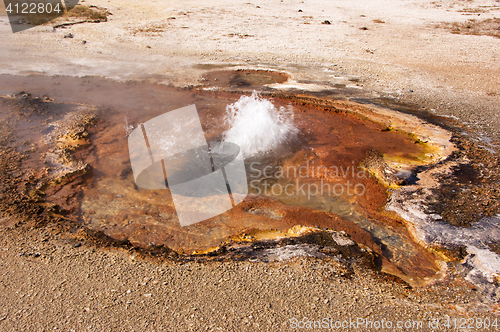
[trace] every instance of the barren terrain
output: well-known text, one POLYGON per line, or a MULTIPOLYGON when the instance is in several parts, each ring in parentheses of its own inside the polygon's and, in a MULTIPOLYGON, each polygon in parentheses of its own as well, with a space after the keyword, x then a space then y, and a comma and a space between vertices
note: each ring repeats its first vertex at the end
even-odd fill
MULTIPOLYGON (((97 6, 100 14, 98 22, 81 13, 13 34, 6 16, 0 16, 0 74, 23 76, 100 76, 120 81, 141 80, 182 88, 214 89, 218 76, 209 72, 224 69, 262 69, 286 73, 290 79, 266 86, 282 92, 312 94, 326 90, 340 93, 358 93, 359 97, 413 103, 429 114, 448 118, 461 136, 459 144, 475 162, 485 161, 490 170, 496 167, 500 137, 500 2, 492 0, 463 1, 455 0, 431 1, 386 0, 338 1, 314 0, 231 1, 227 0, 199 1, 152 0, 147 2, 124 0, 87 0, 83 4, 97 6), (464 137, 486 150, 471 147, 464 137)), ((425 288, 413 288, 398 278, 381 272, 356 259, 338 261, 318 258, 298 245, 291 255, 268 248, 271 259, 239 260, 229 256, 201 261, 161 260, 123 246, 108 247, 109 243, 75 231, 69 224, 50 223, 34 228, 35 221, 16 218, 3 211, 0 217, 0 331, 123 331, 275 331, 292 329, 292 318, 303 321, 363 319, 424 322, 422 330, 439 330, 428 325, 434 319, 454 318, 495 319, 498 315, 498 295, 485 290, 464 279, 462 272, 449 265, 443 280, 425 288)), ((476 217, 473 203, 467 210, 472 216, 458 217, 452 211, 470 203, 470 196, 463 195, 444 212, 455 225, 461 225, 476 217)), ((493 183, 478 189, 472 195, 489 196, 497 175, 490 175, 493 183)), ((18 93, 20 79, 14 84, 1 86, 2 95, 18 93)), ((492 209, 498 205, 494 197, 477 199, 492 209)), ((449 183, 436 199, 441 200, 455 187, 449 183)), ((71 95, 62 95, 56 102, 71 102, 71 95)), ((498 290, 498 279, 491 282, 498 290)), ((363 325, 360 330, 372 330, 363 325)))

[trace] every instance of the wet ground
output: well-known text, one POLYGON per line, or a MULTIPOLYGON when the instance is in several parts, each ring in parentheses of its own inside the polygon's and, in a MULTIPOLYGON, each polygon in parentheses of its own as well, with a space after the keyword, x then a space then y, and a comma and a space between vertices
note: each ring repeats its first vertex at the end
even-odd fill
POLYGON ((205 85, 217 87, 224 87, 246 89, 262 88, 265 84, 282 83, 288 80, 289 76, 283 73, 275 71, 257 70, 238 70, 234 71, 211 71, 204 75, 202 79, 205 85))
MULTIPOLYGON (((219 140, 228 126, 223 122, 226 106, 235 102, 243 93, 236 90, 283 82, 285 74, 242 71, 228 74, 219 72, 205 77, 209 83, 222 82, 221 86, 230 89, 220 92, 179 90, 143 82, 117 82, 100 78, 32 77, 0 76, 0 95, 11 95, 2 99, 3 152, 4 164, 10 167, 2 180, 4 197, 16 203, 16 210, 4 206, 4 210, 14 213, 31 209, 33 214, 49 218, 60 218, 95 231, 101 231, 113 239, 146 248, 165 246, 180 253, 207 250, 240 241, 252 241, 300 236, 288 230, 297 225, 344 231, 357 243, 370 249, 386 271, 418 283, 435 276, 439 269, 435 256, 416 243, 396 215, 383 211, 388 198, 387 187, 403 185, 412 181, 410 174, 402 172, 396 176, 383 176, 385 164, 374 155, 413 167, 427 164, 431 147, 410 135, 372 121, 368 121, 350 113, 348 108, 324 107, 292 95, 274 95, 274 105, 292 108, 299 133, 295 139, 278 148, 273 153, 245 160, 251 193, 240 205, 224 214, 187 227, 179 226, 169 190, 141 190, 134 184, 127 145, 127 135, 140 124, 158 115, 191 104, 196 104, 207 141, 219 140), (5 194, 14 187, 16 193, 5 194), (280 168, 290 172, 279 173, 280 168)), ((474 181, 475 171, 464 168, 459 182, 474 181)))

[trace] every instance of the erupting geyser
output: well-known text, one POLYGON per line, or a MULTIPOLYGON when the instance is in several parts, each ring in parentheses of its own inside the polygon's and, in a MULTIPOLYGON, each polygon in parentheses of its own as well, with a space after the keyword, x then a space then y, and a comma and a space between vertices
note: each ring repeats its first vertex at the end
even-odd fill
POLYGON ((230 127, 224 134, 223 141, 235 143, 240 147, 243 157, 251 157, 261 153, 268 152, 296 135, 298 131, 293 122, 293 112, 291 108, 286 108, 282 106, 278 109, 268 100, 261 98, 255 90, 251 96, 243 96, 235 103, 227 106, 225 120, 230 127))

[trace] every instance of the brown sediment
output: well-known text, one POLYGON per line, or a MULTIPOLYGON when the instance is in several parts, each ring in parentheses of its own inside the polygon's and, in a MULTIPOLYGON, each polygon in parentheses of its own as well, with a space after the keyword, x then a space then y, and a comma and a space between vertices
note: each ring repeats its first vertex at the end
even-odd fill
POLYGON ((470 19, 465 22, 442 23, 436 26, 436 27, 448 29, 451 33, 455 34, 474 35, 482 35, 495 37, 500 39, 500 18, 490 18, 481 20, 477 19, 470 19))
POLYGON ((490 217, 500 214, 500 159, 498 155, 489 151, 475 143, 456 136, 453 140, 459 149, 449 158, 452 163, 451 171, 447 174, 442 174, 438 177, 440 185, 432 190, 432 196, 427 198, 427 204, 431 212, 439 214, 449 223, 456 226, 469 226, 485 217, 490 217))
POLYGON ((35 209, 45 217, 41 219, 47 220, 49 214, 75 212, 78 206, 76 198, 80 191, 76 186, 82 182, 82 176, 89 171, 90 166, 82 161, 74 157, 74 153, 90 145, 87 129, 96 121, 96 113, 94 109, 77 105, 66 105, 54 104, 48 99, 32 99, 29 94, 22 94, 8 98, 3 98, 1 102, 14 116, 7 117, 10 124, 9 128, 5 128, 4 135, 10 135, 11 141, 2 143, 5 159, 2 163, 5 178, 3 182, 17 188, 12 191, 2 190, 3 194, 17 203, 24 202, 40 203, 35 209), (59 114, 65 114, 62 119, 52 123, 50 132, 44 136, 41 131, 46 127, 42 124, 48 119, 59 114), (16 160, 21 161, 16 172, 7 172, 10 163, 16 160), (29 150, 21 149, 22 153, 17 158, 14 153, 19 153, 19 145, 23 146, 29 141, 29 150), (28 141, 17 142, 22 137, 28 141), (75 111, 68 113, 72 107, 75 111), (14 143, 10 148, 8 143, 14 143))

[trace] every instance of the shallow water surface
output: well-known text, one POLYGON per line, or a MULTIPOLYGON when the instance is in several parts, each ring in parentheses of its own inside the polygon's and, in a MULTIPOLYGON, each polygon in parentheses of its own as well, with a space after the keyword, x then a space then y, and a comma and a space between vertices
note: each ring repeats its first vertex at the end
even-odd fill
MULTIPOLYGON (((179 90, 142 82, 130 82, 120 83, 105 79, 89 77, 79 78, 34 76, 29 78, 3 75, 0 79, 0 95, 6 95, 25 90, 36 96, 48 96, 61 105, 67 105, 65 112, 69 112, 80 104, 94 105, 99 108, 99 121, 90 131, 91 146, 86 153, 78 153, 91 168, 83 183, 70 187, 77 193, 78 207, 71 210, 68 217, 93 229, 102 230, 111 237, 128 240, 137 245, 162 244, 179 251, 205 250, 218 245, 230 236, 274 229, 285 230, 295 225, 326 227, 341 230, 345 229, 355 240, 377 245, 381 254, 405 274, 413 276, 430 277, 438 270, 431 256, 412 241, 406 229, 380 212, 387 198, 386 190, 370 174, 358 167, 369 151, 374 150, 388 156, 416 161, 424 152, 411 136, 388 130, 373 122, 364 121, 349 113, 326 111, 278 98, 269 100, 278 110, 281 106, 293 112, 294 136, 274 146, 272 151, 248 156, 245 160, 249 189, 249 194, 243 202, 225 213, 201 222, 185 227, 180 226, 169 189, 141 189, 135 183, 131 167, 128 145, 128 136, 133 129, 161 114, 192 104, 196 105, 206 141, 221 141, 231 124, 227 122, 227 106, 235 103, 242 94, 219 93, 179 90), (357 227, 366 231, 370 239, 356 231, 349 232, 357 227)), ((18 122, 18 137, 30 136, 31 140, 40 140, 51 131, 51 123, 58 118, 48 115, 46 120, 37 123, 40 127, 36 134, 28 134, 26 124, 18 122)), ((215 203, 219 199, 213 195, 212 199, 215 203)))

